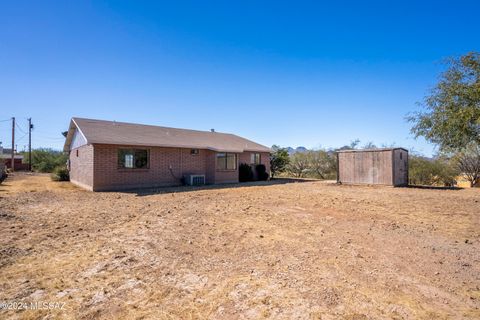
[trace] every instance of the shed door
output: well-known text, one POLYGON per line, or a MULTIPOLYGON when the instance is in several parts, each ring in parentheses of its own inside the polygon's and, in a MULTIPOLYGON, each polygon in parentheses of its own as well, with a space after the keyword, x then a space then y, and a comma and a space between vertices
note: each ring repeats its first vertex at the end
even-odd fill
POLYGON ((399 149, 401 150, 396 150, 395 163, 395 168, 397 172, 395 174, 395 185, 409 184, 408 183, 408 153, 403 150, 399 149))

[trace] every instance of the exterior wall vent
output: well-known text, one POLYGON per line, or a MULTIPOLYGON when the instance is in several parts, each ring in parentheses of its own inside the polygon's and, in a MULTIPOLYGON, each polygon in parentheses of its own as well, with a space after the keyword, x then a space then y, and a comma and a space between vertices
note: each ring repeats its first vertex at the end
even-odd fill
POLYGON ((205 175, 187 175, 185 178, 185 182, 187 185, 194 186, 205 185, 205 175))

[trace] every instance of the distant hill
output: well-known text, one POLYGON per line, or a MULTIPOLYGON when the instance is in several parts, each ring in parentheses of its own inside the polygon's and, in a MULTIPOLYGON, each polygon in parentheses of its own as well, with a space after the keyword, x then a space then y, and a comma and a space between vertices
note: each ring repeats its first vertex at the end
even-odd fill
POLYGON ((290 156, 291 155, 297 153, 307 152, 308 150, 308 149, 302 146, 300 146, 296 148, 295 149, 291 147, 287 147, 288 152, 290 156))

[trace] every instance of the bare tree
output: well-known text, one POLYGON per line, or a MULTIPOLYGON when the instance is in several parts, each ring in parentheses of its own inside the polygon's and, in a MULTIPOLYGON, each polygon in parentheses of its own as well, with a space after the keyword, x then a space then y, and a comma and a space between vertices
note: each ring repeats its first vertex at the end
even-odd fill
POLYGON ((328 175, 335 171, 335 159, 328 154, 325 150, 318 150, 316 151, 309 151, 308 156, 309 168, 311 172, 317 176, 322 179, 326 179, 328 175))
POLYGON ((361 148, 366 149, 377 149, 377 146, 371 141, 369 142, 368 142, 361 148))
POLYGON ((461 152, 456 156, 456 160, 459 168, 462 173, 470 183, 470 186, 473 187, 480 182, 480 144, 472 142, 461 152))
POLYGON ((288 165, 288 171, 293 175, 296 177, 303 177, 307 172, 309 168, 309 157, 307 153, 301 152, 297 152, 290 157, 290 161, 288 165))

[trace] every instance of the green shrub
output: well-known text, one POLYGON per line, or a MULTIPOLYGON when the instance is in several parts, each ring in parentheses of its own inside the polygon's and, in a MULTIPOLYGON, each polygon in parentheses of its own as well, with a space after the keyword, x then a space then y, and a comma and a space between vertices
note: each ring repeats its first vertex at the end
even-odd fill
POLYGON ((285 171, 290 161, 288 150, 287 148, 281 148, 277 145, 273 145, 272 147, 273 153, 271 154, 270 161, 270 167, 272 179, 276 174, 281 173, 285 171))
POLYGON ((430 159, 415 155, 410 155, 409 160, 409 183, 413 185, 451 186, 454 185, 456 176, 459 175, 458 169, 453 166, 451 162, 443 158, 430 159))
MULTIPOLYGON (((45 148, 40 148, 32 150, 32 169, 37 172, 52 172, 56 167, 65 166, 68 159, 68 155, 63 152, 51 149, 45 148)), ((24 155, 25 163, 28 163, 28 157, 24 155)))
POLYGON ((239 167, 239 181, 242 182, 252 181, 253 179, 253 173, 252 169, 250 165, 245 163, 241 163, 239 167))
POLYGON ((69 181, 69 172, 67 168, 63 166, 59 166, 61 167, 56 167, 53 171, 51 175, 51 179, 54 181, 69 181))
POLYGON ((266 168, 265 165, 261 164, 258 164, 255 169, 256 169, 257 177, 257 179, 261 181, 265 181, 268 180, 269 176, 270 175, 266 172, 266 168))

